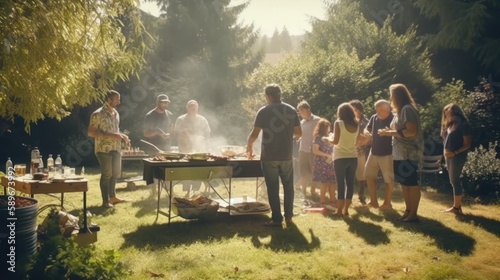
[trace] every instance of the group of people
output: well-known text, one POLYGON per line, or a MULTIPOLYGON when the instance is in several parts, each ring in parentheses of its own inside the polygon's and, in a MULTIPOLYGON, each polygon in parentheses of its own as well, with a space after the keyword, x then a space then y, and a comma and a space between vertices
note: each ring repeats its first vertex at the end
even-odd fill
MULTIPOLYGON (((320 183, 320 203, 326 203, 326 195, 328 191, 330 202, 338 208, 334 215, 340 217, 348 215, 354 192, 355 181, 358 180, 360 201, 364 204, 364 189, 366 184, 370 197, 368 206, 379 207, 376 191, 376 180, 381 172, 385 185, 385 198, 381 208, 392 209, 391 200, 395 181, 401 185, 406 209, 399 219, 403 222, 418 222, 418 209, 421 195, 418 180, 419 164, 422 159, 424 147, 423 134, 418 108, 410 92, 404 84, 394 84, 389 87, 389 101, 382 99, 374 103, 375 113, 369 120, 364 117, 362 103, 357 100, 339 104, 332 131, 331 123, 326 119, 313 115, 308 103, 304 101, 298 104, 297 109, 281 100, 281 90, 278 84, 270 84, 264 90, 267 104, 258 111, 255 118, 253 130, 249 134, 247 142, 247 155, 253 157, 253 145, 262 131, 261 158, 261 165, 267 188, 272 217, 266 226, 281 227, 284 219, 287 224, 293 223, 293 200, 294 196, 293 141, 299 139, 298 165, 300 174, 297 185, 302 186, 304 193, 309 183, 311 184, 311 195, 315 194, 316 184, 320 183), (280 179, 284 189, 284 217, 281 211, 279 193, 280 179)), ((461 213, 461 200, 463 191, 459 177, 464 166, 471 143, 472 136, 470 124, 460 108, 455 104, 450 104, 443 108, 441 134, 444 140, 444 155, 454 195, 454 206, 444 211, 457 214, 461 213)))
MULTIPOLYGON (((267 189, 272 218, 266 226, 281 226, 282 222, 293 223, 294 177, 293 147, 295 140, 300 140, 299 151, 299 168, 300 176, 297 184, 303 186, 303 191, 311 182, 311 193, 315 195, 316 183, 320 184, 320 203, 326 203, 326 192, 330 201, 337 209, 335 215, 339 217, 348 215, 354 192, 355 181, 358 180, 360 201, 364 204, 364 189, 366 184, 370 198, 368 206, 379 207, 376 192, 376 180, 381 172, 385 185, 385 198, 381 208, 392 208, 391 199, 395 182, 400 183, 406 208, 400 220, 404 222, 418 222, 418 209, 421 196, 418 179, 419 164, 423 155, 423 135, 418 108, 409 90, 402 84, 394 84, 389 87, 389 101, 382 99, 374 103, 375 114, 368 120, 364 116, 362 102, 355 100, 339 105, 333 126, 328 120, 314 115, 308 103, 304 101, 298 104, 297 109, 281 100, 281 88, 276 84, 270 84, 264 90, 267 104, 257 112, 252 130, 247 138, 247 157, 254 158, 254 144, 262 132, 262 137, 260 157, 262 170, 267 189), (280 180, 284 189, 284 218, 282 214, 279 194, 280 180)), ((121 170, 121 148, 130 144, 130 138, 119 130, 120 117, 116 108, 120 103, 120 95, 117 91, 111 90, 106 93, 104 104, 91 115, 87 134, 95 140, 95 153, 101 169, 100 185, 103 207, 108 208, 125 200, 116 196, 115 185, 121 170)), ((167 110, 170 101, 167 95, 161 94, 156 98, 156 107, 147 113, 144 119, 144 137, 159 148, 166 151, 170 150, 171 140, 176 137, 179 152, 188 153, 205 150, 210 134, 210 127, 206 119, 198 113, 198 104, 194 99, 187 102, 186 113, 172 122, 172 113, 167 110)), ((441 134, 444 140, 444 156, 454 194, 453 205, 444 212, 462 214, 461 203, 463 189, 459 179, 467 158, 467 154, 472 142, 472 130, 467 118, 457 104, 449 104, 442 109, 441 134)), ((201 182, 184 182, 184 191, 200 189, 201 182)))
MULTIPOLYGON (((121 152, 122 146, 130 146, 130 138, 119 130, 120 119, 119 114, 116 109, 120 103, 120 93, 111 89, 106 94, 104 104, 91 115, 88 131, 89 137, 95 138, 95 145, 94 150, 101 170, 100 185, 102 200, 102 207, 111 208, 115 204, 125 201, 125 199, 117 197, 115 189, 116 181, 121 171, 121 152)), ((167 95, 161 94, 156 97, 156 107, 146 114, 143 124, 143 137, 162 151, 170 151, 173 138, 177 141, 179 153, 188 153, 205 151, 211 130, 206 118, 198 114, 199 104, 194 100, 187 101, 186 113, 178 117, 174 124, 171 112, 167 110, 170 101, 167 95)), ((188 194, 190 190, 198 191, 202 183, 198 181, 184 181, 183 188, 188 194)), ((155 154, 157 151, 150 147, 150 154, 155 154)))

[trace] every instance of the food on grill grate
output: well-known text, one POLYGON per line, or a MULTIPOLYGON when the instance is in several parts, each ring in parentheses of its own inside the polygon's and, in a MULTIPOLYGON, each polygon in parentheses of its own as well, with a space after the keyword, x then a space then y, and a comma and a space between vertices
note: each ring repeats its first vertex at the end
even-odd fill
POLYGON ((156 157, 152 158, 152 161, 166 161, 166 158, 162 156, 154 156, 156 157))
POLYGON ((215 161, 227 161, 228 159, 229 158, 225 156, 211 155, 210 154, 210 159, 213 159, 215 161))

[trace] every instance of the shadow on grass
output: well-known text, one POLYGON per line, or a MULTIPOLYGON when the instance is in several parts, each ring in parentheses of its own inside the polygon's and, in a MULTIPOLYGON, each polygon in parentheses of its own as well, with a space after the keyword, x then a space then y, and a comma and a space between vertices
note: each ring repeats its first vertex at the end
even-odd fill
POLYGON ((379 215, 377 215, 371 212, 369 208, 366 206, 356 206, 355 205, 354 210, 358 213, 354 215, 360 217, 366 217, 373 221, 380 222, 384 221, 384 217, 379 215))
POLYGON ((90 206, 92 207, 87 207, 87 211, 91 213, 92 215, 101 216, 105 217, 116 213, 116 209, 114 208, 106 208, 99 206, 90 206))
MULTIPOLYGON (((151 192, 147 198, 131 202, 133 207, 135 208, 139 208, 135 214, 136 218, 140 218, 144 216, 152 214, 156 214, 157 208, 157 195, 152 193, 151 192)), ((160 205, 162 210, 168 209, 167 205, 168 199, 165 197, 160 197, 160 205)), ((165 192, 162 192, 162 196, 163 194, 165 192)))
POLYGON ((157 224, 140 226, 137 230, 123 235, 125 241, 121 248, 133 247, 138 248, 148 248, 148 250, 162 250, 166 247, 173 247, 181 245, 187 245, 195 243, 212 243, 234 238, 241 238, 250 237, 253 245, 257 248, 266 248, 276 251, 304 252, 313 250, 320 247, 320 241, 310 228, 309 232, 311 241, 310 243, 300 230, 294 225, 290 225, 284 229, 276 228, 270 228, 262 226, 263 223, 269 221, 269 217, 262 215, 240 216, 232 217, 225 214, 219 213, 215 218, 207 220, 179 221, 173 221, 169 224, 157 224), (261 238, 266 240, 270 236, 270 242, 261 242, 261 238))
POLYGON ((477 216, 470 214, 464 214, 462 215, 456 215, 456 219, 461 222, 472 224, 475 226, 479 227, 495 235, 500 238, 500 221, 484 217, 485 216, 477 216))
MULTIPOLYGON (((453 230, 442 223, 436 220, 423 217, 419 217, 419 222, 413 223, 406 223, 398 220, 399 214, 389 212, 384 214, 386 220, 392 223, 396 227, 405 229, 409 231, 422 234, 431 238, 435 241, 437 247, 442 250, 449 253, 456 252, 462 256, 467 256, 472 254, 476 244, 476 240, 462 233, 453 230)), ((407 241, 411 242, 411 238, 407 241)))
POLYGON ((257 248, 264 248, 269 249, 274 251, 297 252, 308 252, 312 251, 317 248, 320 248, 321 243, 318 237, 314 233, 312 229, 309 229, 310 238, 312 239, 310 243, 294 223, 287 226, 284 230, 279 228, 269 229, 263 229, 268 231, 263 233, 252 236, 252 244, 257 248), (259 237, 265 237, 269 234, 271 238, 269 243, 263 243, 259 237))
POLYGON ((331 219, 337 222, 343 220, 347 224, 349 228, 349 232, 365 240, 366 243, 372 245, 377 245, 386 244, 390 242, 387 232, 380 226, 373 223, 367 222, 360 220, 361 217, 368 217, 369 219, 381 222, 384 218, 371 213, 367 207, 354 207, 357 213, 348 217, 339 218, 339 217, 330 216, 331 219))

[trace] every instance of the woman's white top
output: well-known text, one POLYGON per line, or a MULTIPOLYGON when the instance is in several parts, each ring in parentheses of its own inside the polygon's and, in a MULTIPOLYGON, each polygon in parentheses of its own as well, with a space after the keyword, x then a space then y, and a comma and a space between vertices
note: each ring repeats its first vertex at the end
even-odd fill
POLYGON ((358 134, 359 126, 354 133, 349 132, 346 128, 344 122, 341 120, 337 120, 340 130, 340 136, 338 144, 334 146, 334 159, 349 158, 357 158, 356 139, 358 134))

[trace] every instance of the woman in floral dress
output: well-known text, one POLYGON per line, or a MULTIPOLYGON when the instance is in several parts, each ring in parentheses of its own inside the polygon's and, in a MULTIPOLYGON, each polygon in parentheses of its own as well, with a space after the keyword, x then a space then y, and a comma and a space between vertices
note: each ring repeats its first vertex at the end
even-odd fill
POLYGON ((320 194, 320 204, 326 204, 326 192, 328 191, 330 199, 330 203, 333 204, 336 202, 335 197, 336 187, 336 183, 334 175, 333 162, 333 145, 323 140, 323 137, 328 137, 331 130, 331 124, 327 119, 322 118, 315 127, 313 134, 313 150, 314 158, 313 177, 313 181, 321 183, 320 194))

